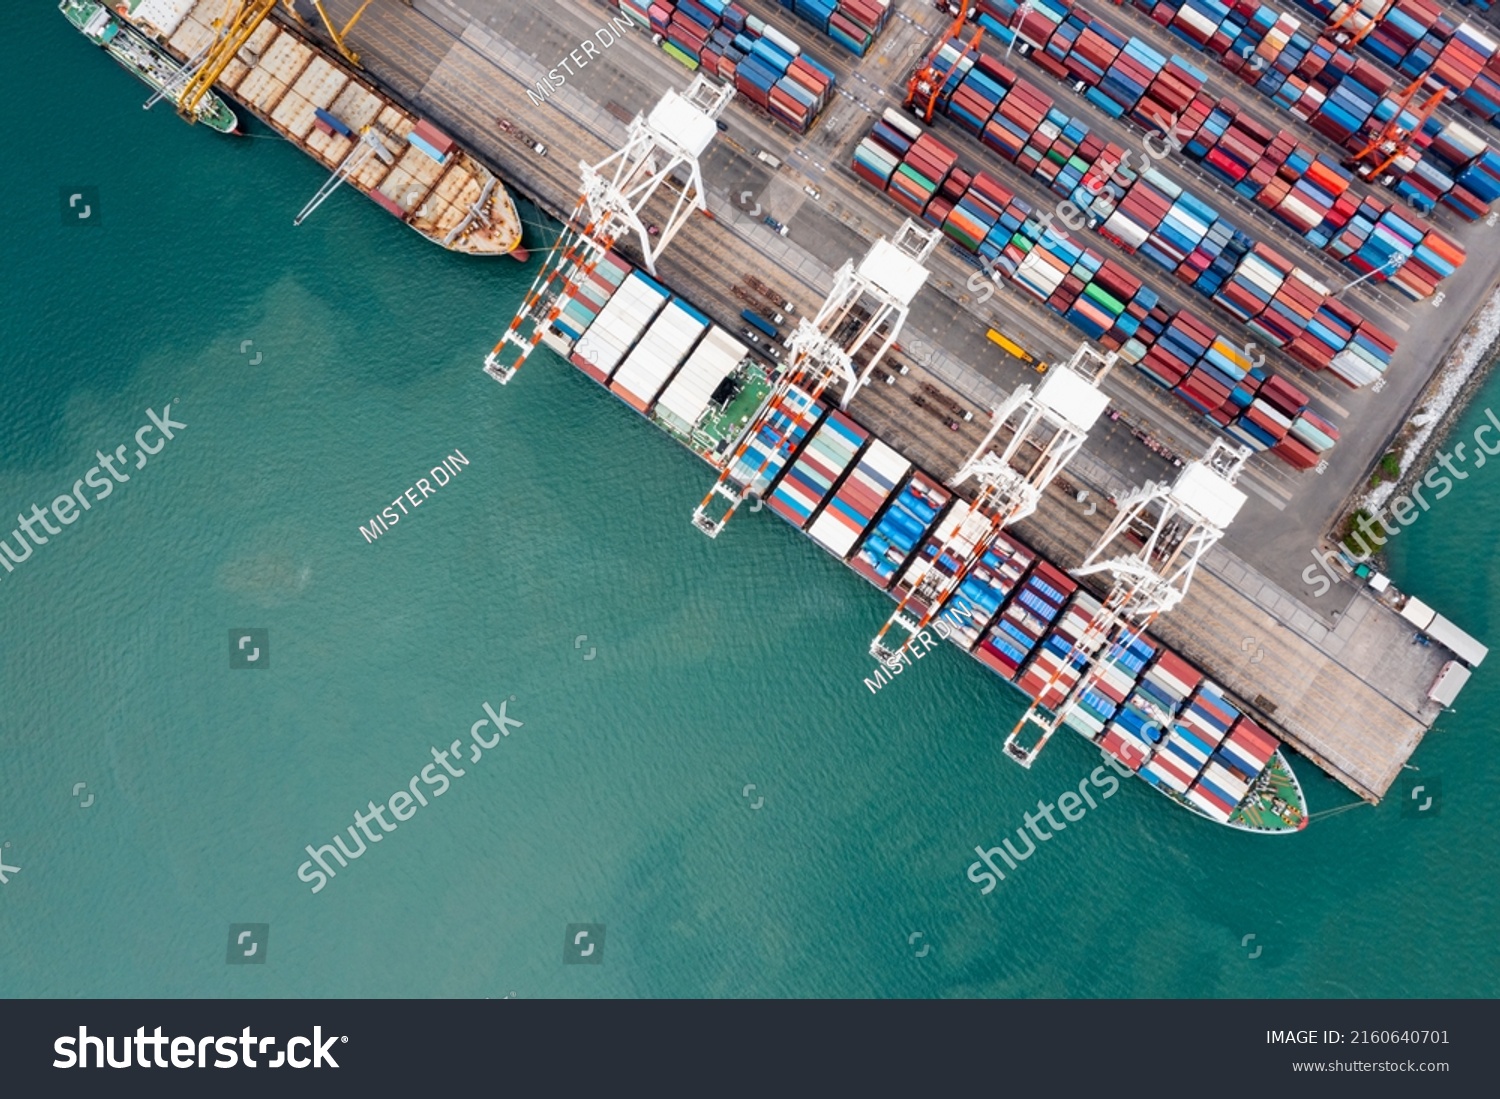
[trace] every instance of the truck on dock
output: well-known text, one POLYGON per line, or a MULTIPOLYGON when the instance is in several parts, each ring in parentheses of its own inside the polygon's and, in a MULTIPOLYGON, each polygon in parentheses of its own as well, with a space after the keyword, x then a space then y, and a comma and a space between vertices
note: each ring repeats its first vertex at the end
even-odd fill
POLYGON ((1030 364, 1036 362, 1035 357, 1020 346, 993 328, 989 328, 987 334, 987 338, 1009 354, 1023 362, 1030 364))
POLYGON ((779 331, 773 323, 757 313, 749 309, 743 309, 740 316, 751 326, 772 340, 777 340, 779 336, 779 331))

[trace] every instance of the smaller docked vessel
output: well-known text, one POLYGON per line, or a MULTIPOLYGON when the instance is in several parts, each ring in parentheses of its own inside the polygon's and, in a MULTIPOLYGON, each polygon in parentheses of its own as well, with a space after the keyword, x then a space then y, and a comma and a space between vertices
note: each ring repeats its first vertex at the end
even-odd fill
MULTIPOLYGON (((183 80, 183 66, 166 50, 97 0, 61 0, 59 10, 84 36, 103 49, 119 64, 149 87, 175 105, 183 80)), ((239 132, 239 120, 231 107, 216 93, 204 95, 196 111, 198 121, 219 132, 229 134, 239 132)))

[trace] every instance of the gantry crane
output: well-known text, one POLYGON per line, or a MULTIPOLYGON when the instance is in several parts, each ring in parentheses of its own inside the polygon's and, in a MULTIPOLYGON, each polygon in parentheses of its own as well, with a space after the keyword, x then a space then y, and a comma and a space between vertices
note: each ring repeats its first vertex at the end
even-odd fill
POLYGON ((784 370, 759 414, 752 421, 718 479, 695 510, 692 522, 711 537, 717 537, 745 496, 762 491, 765 472, 787 437, 811 427, 809 412, 829 385, 840 379, 845 385, 840 407, 846 406, 895 341, 908 315, 910 303, 929 275, 925 262, 938 241, 938 231, 907 218, 892 239, 878 238, 858 265, 848 260, 836 273, 833 288, 814 317, 802 317, 789 339, 784 370), (857 375, 854 361, 868 352, 871 357, 857 375))
POLYGON ((1344 166, 1353 170, 1363 179, 1374 179, 1410 151, 1412 141, 1449 93, 1449 88, 1436 79, 1423 75, 1395 94, 1396 110, 1384 126, 1360 149, 1344 160, 1344 166), (1409 115, 1413 121, 1407 126, 1402 120, 1409 115))
POLYGON ((1054 366, 1035 393, 1028 384, 1019 386, 993 413, 993 426, 950 483, 955 487, 972 477, 980 481, 980 489, 964 520, 950 532, 931 559, 918 558, 897 584, 908 589, 871 644, 870 653, 883 661, 891 660, 941 612, 950 594, 955 592, 1005 527, 1033 513, 1045 489, 1083 445, 1091 428, 1108 405, 1108 397, 1098 388, 1119 357, 1114 353, 1101 354, 1085 342, 1065 364, 1054 366), (1011 436, 1002 449, 991 450, 1001 428, 1011 426, 1011 436), (944 558, 958 561, 951 574, 935 566, 944 558))
POLYGON ((1364 40, 1375 28, 1395 4, 1396 0, 1373 0, 1379 9, 1372 14, 1364 9, 1371 5, 1371 0, 1347 0, 1332 11, 1327 30, 1335 42, 1342 46, 1351 48, 1364 40), (1342 29, 1358 16, 1363 17, 1364 22, 1347 31, 1342 29))
POLYGON ((620 237, 634 233, 648 269, 655 275, 657 260, 694 211, 706 210, 699 158, 718 132, 716 122, 734 95, 734 87, 715 83, 699 73, 683 94, 668 90, 648 116, 637 115, 630 124, 625 145, 594 166, 580 162, 582 188, 579 199, 511 323, 485 361, 485 371, 504 385, 511 379, 560 312, 570 293, 582 284, 620 237), (641 215, 655 195, 670 182, 677 195, 671 214, 660 228, 645 224, 641 215), (673 181, 678 170, 687 172, 686 182, 673 181))
POLYGON ((1216 439, 1204 457, 1187 462, 1173 485, 1151 482, 1123 496, 1114 520, 1073 574, 1080 577, 1101 573, 1111 573, 1114 582, 1100 608, 1004 743, 1007 755, 1027 769, 1088 688, 1098 681, 1113 661, 1161 615, 1171 610, 1185 597, 1198 564, 1236 516, 1247 498, 1234 484, 1250 454, 1249 448, 1216 439), (1077 681, 1063 687, 1063 698, 1048 706, 1049 696, 1074 673, 1077 681), (1037 741, 1028 749, 1020 741, 1028 726, 1036 731, 1037 741), (1116 627, 1122 627, 1112 647, 1100 658, 1116 627))
MULTIPOLYGON (((912 74, 909 80, 903 106, 930 124, 940 92, 949 73, 936 68, 936 61, 941 48, 951 41, 957 41, 972 10, 961 0, 951 27, 934 45, 919 67, 912 74)), ((967 47, 967 51, 977 51, 983 36, 983 28, 979 27, 967 47)))
MULTIPOLYGON (((216 37, 200 62, 185 82, 177 103, 179 114, 190 122, 196 121, 196 109, 199 102, 221 76, 238 53, 277 6, 278 0, 231 0, 231 8, 215 22, 216 37)), ((372 0, 364 0, 342 29, 336 25, 324 8, 321 0, 312 0, 337 50, 352 64, 359 67, 359 56, 346 45, 345 37, 358 21, 372 0)), ((306 23, 294 5, 295 0, 282 0, 288 12, 301 23, 306 23)))

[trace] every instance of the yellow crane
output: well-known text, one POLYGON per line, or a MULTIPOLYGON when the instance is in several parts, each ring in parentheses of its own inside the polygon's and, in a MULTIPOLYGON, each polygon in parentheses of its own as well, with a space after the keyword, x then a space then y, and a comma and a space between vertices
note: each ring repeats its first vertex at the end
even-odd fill
MULTIPOLYGON (((196 109, 203 96, 211 89, 240 50, 276 7, 278 0, 231 0, 231 10, 215 22, 216 39, 198 67, 187 80, 178 99, 178 112, 189 122, 196 122, 196 109)), ((340 29, 328 14, 321 0, 312 1, 337 49, 353 65, 360 66, 359 56, 346 45, 344 40, 373 0, 364 0, 346 23, 340 29)), ((282 0, 288 11, 300 22, 305 22, 295 9, 293 0, 282 0)))

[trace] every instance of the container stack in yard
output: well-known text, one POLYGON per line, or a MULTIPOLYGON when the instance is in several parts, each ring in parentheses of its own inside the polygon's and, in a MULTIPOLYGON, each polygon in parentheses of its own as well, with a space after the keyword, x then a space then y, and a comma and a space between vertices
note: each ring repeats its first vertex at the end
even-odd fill
POLYGON ((768 500, 771 509, 798 528, 804 528, 831 492, 868 439, 870 434, 840 411, 833 411, 811 437, 795 461, 786 470, 768 500))
MULTIPOLYGON (((1233 102, 1201 93, 1207 77, 1180 57, 1162 55, 1140 40, 1126 37, 1098 19, 1074 12, 1055 25, 1042 14, 1059 15, 1064 8, 1043 8, 1023 21, 1020 35, 1035 34, 1047 45, 1030 52, 1031 61, 1059 78, 1084 83, 1086 100, 1115 117, 1125 116, 1144 133, 1169 132, 1182 154, 1287 225, 1310 244, 1359 273, 1390 284, 1414 301, 1426 298, 1464 262, 1465 252, 1457 242, 1410 212, 1363 194, 1354 174, 1326 154, 1318 154, 1288 131, 1273 129, 1233 102)), ((967 125, 973 114, 973 85, 988 90, 1002 108, 1013 84, 1024 85, 1027 96, 1051 108, 1052 100, 991 58, 950 47, 941 52, 937 66, 950 73, 942 91, 954 120, 967 125), (971 88, 958 115, 950 107, 956 91, 967 85, 971 88)), ((1423 180, 1450 190, 1453 182, 1430 164, 1395 189, 1404 197, 1423 180)), ((991 124, 971 127, 984 143, 1013 159, 1014 126, 1009 143, 991 124)), ((1075 142, 1086 142, 1087 124, 1054 110, 1052 123, 1073 128, 1075 142)), ((1187 196, 1212 221, 1219 214, 1198 197, 1187 196)), ((1136 174, 1119 170, 1116 188, 1129 184, 1136 174)), ((1224 222, 1230 235, 1249 238, 1224 222)))
POLYGON ((798 43, 740 6, 720 0, 619 0, 620 11, 660 38, 663 50, 691 70, 698 70, 734 85, 737 95, 756 105, 775 121, 796 133, 805 133, 831 98, 835 83, 834 72, 802 49, 798 43))
MULTIPOLYGON (((1134 7, 1197 50, 1209 54, 1282 109, 1352 153, 1364 148, 1402 108, 1396 97, 1403 85, 1427 72, 1436 56, 1431 43, 1419 49, 1411 35, 1413 12, 1437 10, 1422 0, 1398 0, 1385 39, 1373 46, 1374 33, 1361 44, 1398 71, 1394 77, 1340 45, 1322 22, 1309 25, 1253 0, 1224 5, 1212 0, 1129 0, 1134 7)), ((1462 124, 1430 117, 1414 135, 1410 148, 1378 180, 1416 208, 1429 211, 1440 203, 1469 221, 1484 216, 1500 193, 1500 154, 1462 124)), ((1035 0, 1017 30, 1020 41, 1036 46, 1030 59, 1062 79, 1079 80, 1111 98, 1069 49, 1086 30, 1109 39, 1125 37, 1102 21, 1056 0, 1035 0)), ((1176 82, 1157 79, 1146 92, 1149 101, 1156 91, 1191 91, 1187 104, 1175 106, 1157 96, 1160 106, 1189 115, 1207 108, 1241 114, 1236 104, 1203 95, 1201 78, 1183 85, 1178 72, 1176 82)), ((1453 88, 1461 103, 1488 120, 1491 83, 1500 67, 1489 55, 1468 89, 1453 88)), ((978 20, 1003 45, 1016 36, 1008 27, 1017 9, 1013 0, 979 0, 978 20)), ((1451 51, 1471 68, 1488 40, 1470 28, 1451 51)), ((1446 63, 1432 78, 1442 83, 1467 79, 1446 63)), ((1452 41, 1458 25, 1434 15, 1430 22, 1452 41)), ((1123 111, 1144 125, 1152 125, 1150 117, 1117 100, 1123 111)), ((1334 6, 1311 2, 1303 5, 1321 14, 1334 6)), ((1408 129, 1416 128, 1416 115, 1407 110, 1408 129)), ((1347 218, 1347 204, 1333 212, 1347 218)))
POLYGON ((892 8, 892 0, 780 0, 781 6, 826 34, 836 43, 856 56, 863 57, 888 22, 892 8))
MULTIPOLYGON (((1032 207, 987 174, 960 169, 957 154, 908 119, 889 110, 856 149, 852 168, 861 179, 884 190, 904 209, 940 227, 956 243, 1039 300, 1085 334, 1121 356, 1217 426, 1257 450, 1269 450, 1298 469, 1312 468, 1338 439, 1337 429, 1307 408, 1308 397, 1289 383, 1278 392, 1301 394, 1302 402, 1278 432, 1251 421, 1249 412, 1265 382, 1276 376, 1242 354, 1239 346, 1187 311, 1168 311, 1157 292, 1102 255, 1056 235, 1036 221, 1032 207), (1315 425, 1316 448, 1303 439, 1286 442, 1294 421, 1315 425)), ((1275 299, 1252 280, 1256 292, 1267 296, 1254 332, 1279 346, 1292 347, 1317 322, 1295 356, 1305 365, 1328 366, 1340 355, 1338 376, 1350 385, 1369 380, 1352 365, 1366 355, 1383 369, 1396 345, 1389 337, 1328 298, 1309 297, 1299 281, 1282 291, 1283 278, 1271 287, 1282 296, 1275 299), (1328 350, 1328 361, 1320 364, 1311 340, 1328 350), (1303 328, 1294 332, 1293 318, 1303 320, 1303 328)), ((1221 256, 1196 281, 1201 288, 1235 274, 1242 267, 1221 256)), ((1064 193, 1084 193, 1084 173, 1106 171, 1097 161, 1085 164, 1074 155, 1070 169, 1078 184, 1064 193)), ((1267 282, 1257 267, 1255 278, 1267 282)))
POLYGON ((808 536, 841 560, 846 558, 891 494, 911 467, 910 463, 885 443, 877 439, 872 442, 833 498, 808 528, 808 536))

